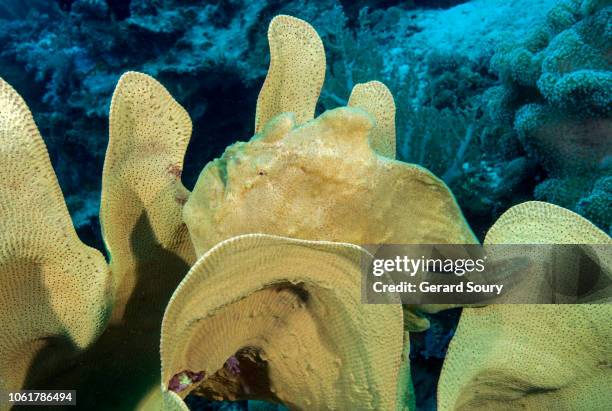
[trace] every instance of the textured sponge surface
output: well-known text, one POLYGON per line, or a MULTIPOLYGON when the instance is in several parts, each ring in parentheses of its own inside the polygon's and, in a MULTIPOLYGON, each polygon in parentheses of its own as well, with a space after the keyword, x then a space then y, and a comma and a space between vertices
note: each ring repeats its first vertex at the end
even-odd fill
MULTIPOLYGON (((482 409, 521 410, 557 409, 562 410, 604 410, 612 401, 612 321, 612 307, 608 304, 519 305, 498 304, 479 308, 464 308, 455 337, 451 342, 444 365, 438 391, 439 406, 441 410, 478 410, 482 409)), ((612 245, 610 237, 586 220, 571 211, 547 203, 527 202, 514 207, 501 216, 487 234, 484 244, 585 244, 612 245)), ((612 268, 610 254, 598 255, 602 267, 609 273, 612 268)))
POLYGON ((43 141, 24 101, 7 83, 0 79, 0 175, 2 179, 0 187, 0 302, 0 389, 19 389, 27 378, 34 379, 48 369, 60 363, 63 354, 70 354, 71 349, 85 347, 100 333, 107 319, 112 291, 112 284, 105 260, 99 252, 81 243, 74 230, 43 141), (52 345, 59 351, 52 361, 39 365, 32 375, 28 371, 36 357, 54 339, 58 340, 52 345))

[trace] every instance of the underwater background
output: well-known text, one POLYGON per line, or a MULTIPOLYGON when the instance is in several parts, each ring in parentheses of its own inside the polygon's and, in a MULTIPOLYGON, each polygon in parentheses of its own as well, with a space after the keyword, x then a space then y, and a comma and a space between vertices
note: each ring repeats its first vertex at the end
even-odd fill
MULTIPOLYGON (((397 107, 397 159, 425 166, 449 185, 475 234, 482 240, 485 230, 510 206, 533 199, 554 203, 579 213, 607 232, 612 233, 612 1, 565 0, 424 0, 292 1, 80 0, 0 0, 0 76, 13 86, 27 102, 44 139, 79 236, 87 244, 103 250, 98 217, 102 166, 108 138, 108 111, 113 90, 121 74, 132 69, 155 76, 190 114, 194 128, 182 176, 185 186, 191 190, 202 167, 235 141, 247 141, 253 133, 254 106, 270 61, 266 33, 271 17, 287 13, 310 22, 326 45, 328 70, 317 113, 345 104, 355 84, 375 79, 384 82, 394 95, 397 107)), ((448 343, 458 319, 457 309, 433 315, 429 331, 411 334, 411 366, 419 410, 434 410, 436 383, 448 343)), ((212 403, 192 397, 191 409, 246 409, 255 405, 212 403)))

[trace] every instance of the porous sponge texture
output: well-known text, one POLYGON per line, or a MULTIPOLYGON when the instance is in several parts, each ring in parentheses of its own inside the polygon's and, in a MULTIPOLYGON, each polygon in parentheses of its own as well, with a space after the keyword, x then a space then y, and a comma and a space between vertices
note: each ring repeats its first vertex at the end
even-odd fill
POLYGON ((215 384, 213 375, 224 366, 226 359, 245 347, 257 352, 267 368, 268 384, 264 393, 294 409, 399 409, 396 384, 400 376, 404 339, 402 308, 396 304, 369 305, 361 303, 361 264, 371 257, 366 251, 354 245, 323 242, 314 242, 264 235, 245 235, 230 239, 216 246, 196 263, 174 294, 165 314, 162 331, 162 380, 166 383, 177 373, 183 370, 203 371, 210 378, 196 389, 225 399, 256 398, 263 393, 251 384, 251 391, 246 393, 235 383, 215 384))
POLYGON ((395 118, 396 107, 392 94, 384 84, 378 81, 372 81, 365 83, 356 85, 352 90, 347 106, 352 107, 360 108, 374 117, 376 125, 370 133, 370 143, 374 151, 381 155, 392 159, 396 159, 396 141, 395 118))
POLYGON ((113 96, 110 112, 110 130, 109 143, 104 163, 100 217, 105 243, 111 257, 110 264, 117 288, 113 318, 113 322, 120 321, 133 291, 137 286, 150 288, 146 294, 141 287, 140 292, 161 300, 142 302, 149 305, 159 304, 162 308, 166 302, 159 294, 165 294, 169 298, 170 291, 162 292, 163 287, 173 289, 186 272, 188 266, 194 259, 193 252, 185 225, 182 220, 182 208, 189 194, 180 181, 183 164, 183 158, 191 133, 191 122, 187 113, 156 80, 144 74, 129 72, 121 77, 113 96))
POLYGON ((466 308, 455 336, 450 345, 438 391, 439 410, 478 410, 485 409, 508 410, 541 410, 545 409, 596 410, 611 402, 609 386, 612 382, 610 367, 612 356, 609 343, 612 333, 609 320, 612 313, 607 305, 536 305, 508 306, 496 305, 483 308, 466 308))
POLYGON ((8 85, 2 83, 0 99, 0 170, 6 182, 1 188, 2 232, 0 236, 0 272, 4 287, 0 295, 2 325, 8 331, 0 336, 0 353, 4 359, 0 365, 1 390, 5 385, 14 390, 34 384, 55 388, 74 387, 88 401, 103 407, 132 409, 141 394, 150 388, 159 366, 157 359, 162 315, 171 294, 195 258, 181 211, 189 193, 180 182, 183 157, 191 130, 189 117, 160 84, 150 77, 140 73, 125 73, 117 86, 111 106, 110 121, 110 139, 104 168, 101 211, 103 234, 110 256, 110 270, 100 253, 82 245, 76 236, 40 136, 24 103, 8 85), (106 381, 103 387, 97 386, 101 380, 106 381), (74 351, 87 347, 81 354, 74 351))
POLYGON ((0 191, 0 323, 2 331, 0 341, 0 392, 13 391, 21 388, 27 377, 30 382, 35 381, 64 359, 90 344, 99 334, 106 324, 110 311, 113 283, 102 254, 81 243, 74 230, 45 146, 26 104, 13 88, 0 78, 0 175, 2 179, 0 191), (34 360, 44 350, 54 350, 55 354, 48 363, 39 364, 35 370, 29 370, 34 360))
POLYGON ((278 15, 271 21, 268 32, 268 38, 270 50, 270 64, 264 84, 258 97, 256 112, 255 133, 260 132, 268 121, 278 114, 285 112, 294 113, 298 125, 313 119, 320 91, 324 81, 326 64, 324 48, 320 38, 312 26, 302 20, 286 15, 278 15))
MULTIPOLYGON (((609 389, 612 383, 612 348, 609 341, 612 337, 611 308, 609 304, 553 305, 522 305, 501 304, 478 308, 464 308, 456 334, 450 344, 442 372, 438 392, 440 410, 475 410, 480 409, 527 410, 552 409, 595 410, 612 401, 612 394, 609 389)), ((500 217, 487 234, 484 244, 585 244, 612 245, 612 239, 585 219, 570 211, 547 203, 529 202, 514 207, 500 217)), ((609 255, 599 254, 598 258, 605 272, 611 273, 612 263, 609 255)))

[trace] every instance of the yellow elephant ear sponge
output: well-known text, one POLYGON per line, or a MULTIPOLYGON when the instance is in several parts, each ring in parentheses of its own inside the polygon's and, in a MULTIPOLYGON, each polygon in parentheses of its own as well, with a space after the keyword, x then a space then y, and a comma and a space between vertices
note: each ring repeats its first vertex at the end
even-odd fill
POLYGON ((370 143, 375 152, 383 156, 394 159, 396 158, 396 154, 395 103, 392 95, 388 88, 382 83, 378 81, 372 81, 362 84, 358 84, 353 88, 347 106, 360 108, 367 112, 375 118, 376 124, 369 136, 370 143))
MULTIPOLYGON (((438 387, 439 410, 480 410, 484 409, 507 410, 597 410, 612 402, 612 306, 608 304, 558 305, 489 305, 483 308, 464 308, 456 334, 450 344, 438 387)), ((612 245, 612 239, 585 219, 563 208, 540 202, 527 202, 512 208, 499 218, 486 237, 485 244, 587 244, 612 245)), ((609 258, 599 260, 609 265, 609 258)))
POLYGON ((113 324, 123 317, 128 303, 132 303, 130 312, 142 317, 145 312, 135 307, 141 303, 149 313, 139 321, 146 322, 147 317, 153 322, 158 321, 168 298, 194 259, 193 252, 181 215, 183 206, 189 194, 180 181, 184 155, 191 133, 191 122, 187 113, 172 97, 164 87, 151 77, 142 73, 128 72, 121 77, 113 96, 110 111, 109 143, 104 164, 100 215, 104 239, 111 258, 110 265, 117 287, 117 293, 113 318, 113 324), (130 300, 135 289, 138 289, 139 299, 130 300), (159 317, 150 312, 153 307, 158 307, 159 317))
POLYGON ((177 392, 182 398, 190 392, 216 399, 260 399, 282 403, 293 409, 401 409, 402 398, 410 384, 402 359, 405 344, 401 306, 397 304, 368 305, 361 302, 361 264, 371 257, 364 249, 350 244, 305 241, 273 236, 252 234, 232 238, 218 245, 198 260, 174 294, 164 316, 161 341, 162 381, 166 390, 177 392), (398 379, 402 380, 402 387, 397 386, 398 379))
POLYGON ((112 282, 103 256, 97 251, 82 244, 74 229, 44 144, 26 104, 12 87, 0 78, 0 239, 0 392, 19 390, 25 383, 33 383, 74 353, 73 348, 84 348, 98 336, 108 319, 112 282))
POLYGON ((488 231, 485 238, 485 243, 494 244, 610 244, 610 237, 587 220, 567 209, 548 203, 536 201, 531 201, 514 206, 504 213, 488 231))
POLYGON ((294 113, 298 125, 311 120, 314 116, 317 101, 324 81, 326 66, 325 54, 322 42, 314 28, 304 21, 287 15, 278 15, 271 21, 268 32, 268 38, 270 50, 270 64, 266 79, 258 97, 255 124, 255 133, 259 133, 268 121, 277 115, 286 112, 294 113))

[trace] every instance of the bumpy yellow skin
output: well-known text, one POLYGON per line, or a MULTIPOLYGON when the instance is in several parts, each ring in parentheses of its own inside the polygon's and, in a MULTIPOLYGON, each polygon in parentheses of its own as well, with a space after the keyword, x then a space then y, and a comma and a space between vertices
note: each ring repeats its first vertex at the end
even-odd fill
POLYGON ((374 126, 374 120, 366 112, 352 108, 340 108, 326 113, 298 128, 290 114, 277 116, 262 132, 247 143, 238 143, 227 149, 222 158, 211 163, 204 169, 184 209, 184 217, 197 253, 201 254, 220 241, 242 233, 265 233, 305 239, 349 242, 355 244, 401 243, 471 243, 475 240, 452 195, 443 183, 425 169, 377 155, 369 145, 368 136, 374 126))
MULTIPOLYGON (((162 342, 162 382, 183 370, 204 371, 209 375, 223 369, 223 362, 243 346, 254 346, 265 355, 271 393, 245 392, 241 384, 215 382, 214 377, 196 388, 195 393, 233 399, 270 397, 297 409, 405 409, 410 385, 409 368, 399 366, 407 347, 404 323, 411 329, 427 329, 427 320, 399 307, 366 307, 357 301, 360 291, 360 270, 355 266, 347 270, 342 258, 329 259, 340 248, 327 242, 362 244, 399 243, 472 243, 477 242, 447 186, 426 169, 395 160, 395 107, 391 93, 382 83, 375 81, 355 86, 347 105, 313 118, 325 70, 325 56, 319 36, 306 22, 284 15, 273 19, 269 31, 271 65, 258 100, 254 136, 249 142, 232 144, 221 157, 205 166, 184 208, 183 216, 199 261, 175 293, 165 315, 162 342), (302 285, 311 297, 306 304, 291 293, 279 292, 275 285, 283 281, 302 285), (319 240, 328 245, 272 237, 234 238, 247 233, 269 234, 303 240, 319 240)), ((443 307, 425 307, 432 312, 443 307)))
POLYGON ((271 54, 270 68, 258 99, 255 125, 256 135, 247 143, 238 143, 228 148, 221 158, 208 164, 202 172, 183 212, 196 253, 200 255, 217 243, 233 236, 248 233, 265 233, 303 239, 347 242, 355 244, 403 243, 475 243, 476 239, 464 219, 454 198, 444 183, 425 169, 395 160, 395 106, 389 90, 381 83, 375 81, 355 86, 347 106, 332 110, 312 119, 325 72, 325 55, 319 36, 306 22, 289 16, 278 16, 271 22, 268 34, 271 54))

